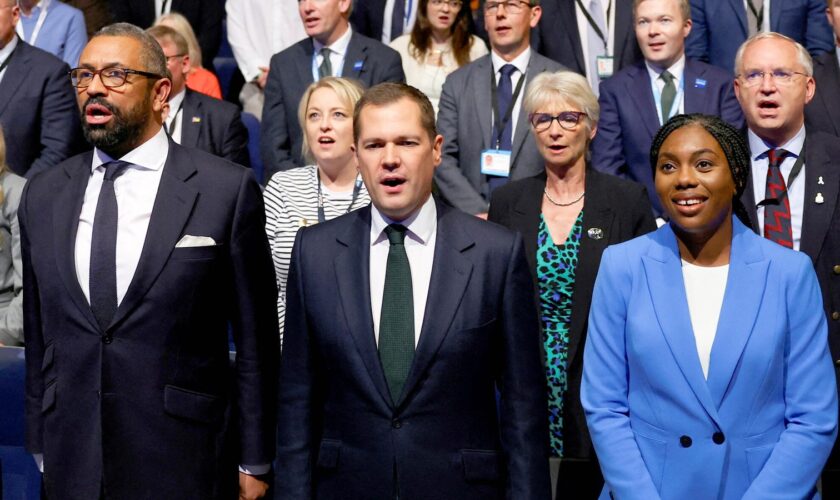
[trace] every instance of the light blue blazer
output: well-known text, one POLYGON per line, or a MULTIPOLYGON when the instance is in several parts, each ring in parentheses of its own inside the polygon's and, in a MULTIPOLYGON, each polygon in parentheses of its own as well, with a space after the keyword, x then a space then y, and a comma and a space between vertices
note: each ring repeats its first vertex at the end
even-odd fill
POLYGON ((758 237, 735 218, 727 285, 711 356, 708 380, 703 375, 692 331, 676 238, 669 226, 605 250, 595 285, 585 349, 581 400, 606 483, 601 498, 632 499, 819 499, 815 484, 837 434, 837 390, 827 343, 827 328, 816 276, 808 257, 758 237))

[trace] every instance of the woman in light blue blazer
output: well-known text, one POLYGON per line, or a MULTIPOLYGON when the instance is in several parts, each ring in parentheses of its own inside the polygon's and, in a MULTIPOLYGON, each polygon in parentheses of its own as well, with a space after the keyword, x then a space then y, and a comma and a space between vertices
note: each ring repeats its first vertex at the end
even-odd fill
POLYGON ((817 280, 808 257, 759 237, 733 215, 750 170, 749 151, 740 133, 716 117, 681 114, 664 125, 654 140, 651 156, 656 190, 671 221, 657 231, 605 250, 594 290, 584 362, 581 400, 606 483, 601 497, 620 499, 819 499, 815 485, 837 434, 837 389, 827 346, 827 330, 817 280))

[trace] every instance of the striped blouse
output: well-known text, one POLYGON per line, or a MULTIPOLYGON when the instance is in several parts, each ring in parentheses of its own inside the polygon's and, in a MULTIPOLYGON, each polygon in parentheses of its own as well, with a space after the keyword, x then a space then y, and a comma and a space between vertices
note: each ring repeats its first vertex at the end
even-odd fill
MULTIPOLYGON (((301 227, 317 223, 317 169, 311 165, 275 173, 271 178, 264 192, 266 216, 266 230, 272 253, 278 289, 278 311, 281 345, 283 336, 285 316, 286 286, 292 249, 297 231, 301 227)), ((353 192, 334 193, 322 187, 325 218, 329 220, 369 204, 370 200, 367 190, 362 186, 357 198, 350 207, 353 192)))

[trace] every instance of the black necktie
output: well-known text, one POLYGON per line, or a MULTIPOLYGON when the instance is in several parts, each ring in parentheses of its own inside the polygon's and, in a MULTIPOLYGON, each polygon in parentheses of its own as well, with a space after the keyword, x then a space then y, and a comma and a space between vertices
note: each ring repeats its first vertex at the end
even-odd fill
POLYGON ((91 243, 89 287, 91 309, 100 327, 104 331, 112 320, 117 308, 116 259, 116 249, 118 210, 114 186, 115 179, 124 172, 131 163, 120 161, 113 161, 104 165, 106 169, 98 199, 93 225, 91 243))
POLYGON ((405 0, 395 0, 393 5, 391 27, 391 33, 390 40, 393 41, 403 33, 405 13, 405 0))
POLYGON ((414 319, 412 281, 410 267, 404 245, 406 227, 398 224, 390 224, 385 230, 390 243, 383 294, 379 333, 379 354, 393 402, 397 404, 404 386, 414 357, 414 319))
MULTIPOLYGON (((494 118, 499 125, 512 103, 513 86, 512 85, 512 74, 516 71, 516 67, 510 64, 506 64, 499 69, 500 75, 498 86, 498 110, 501 115, 494 118)), ((512 138, 513 132, 512 119, 508 119, 504 126, 498 139, 499 143, 499 149, 509 151, 512 149, 512 138)))

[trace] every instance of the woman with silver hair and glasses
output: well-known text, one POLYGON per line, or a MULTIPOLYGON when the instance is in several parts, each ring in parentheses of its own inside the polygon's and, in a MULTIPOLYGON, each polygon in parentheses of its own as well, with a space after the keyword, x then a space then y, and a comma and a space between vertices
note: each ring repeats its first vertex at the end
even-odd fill
POLYGON ((589 169, 587 158, 588 147, 597 130, 599 105, 585 78, 572 72, 562 71, 537 75, 528 86, 523 102, 545 169, 541 175, 509 183, 493 192, 488 219, 523 234, 528 259, 538 298, 547 386, 552 473, 559 467, 558 491, 579 491, 582 498, 595 498, 603 485, 579 400, 579 391, 582 373, 582 356, 592 291, 602 252, 610 244, 622 242, 655 229, 653 214, 645 189, 640 185, 589 169))

